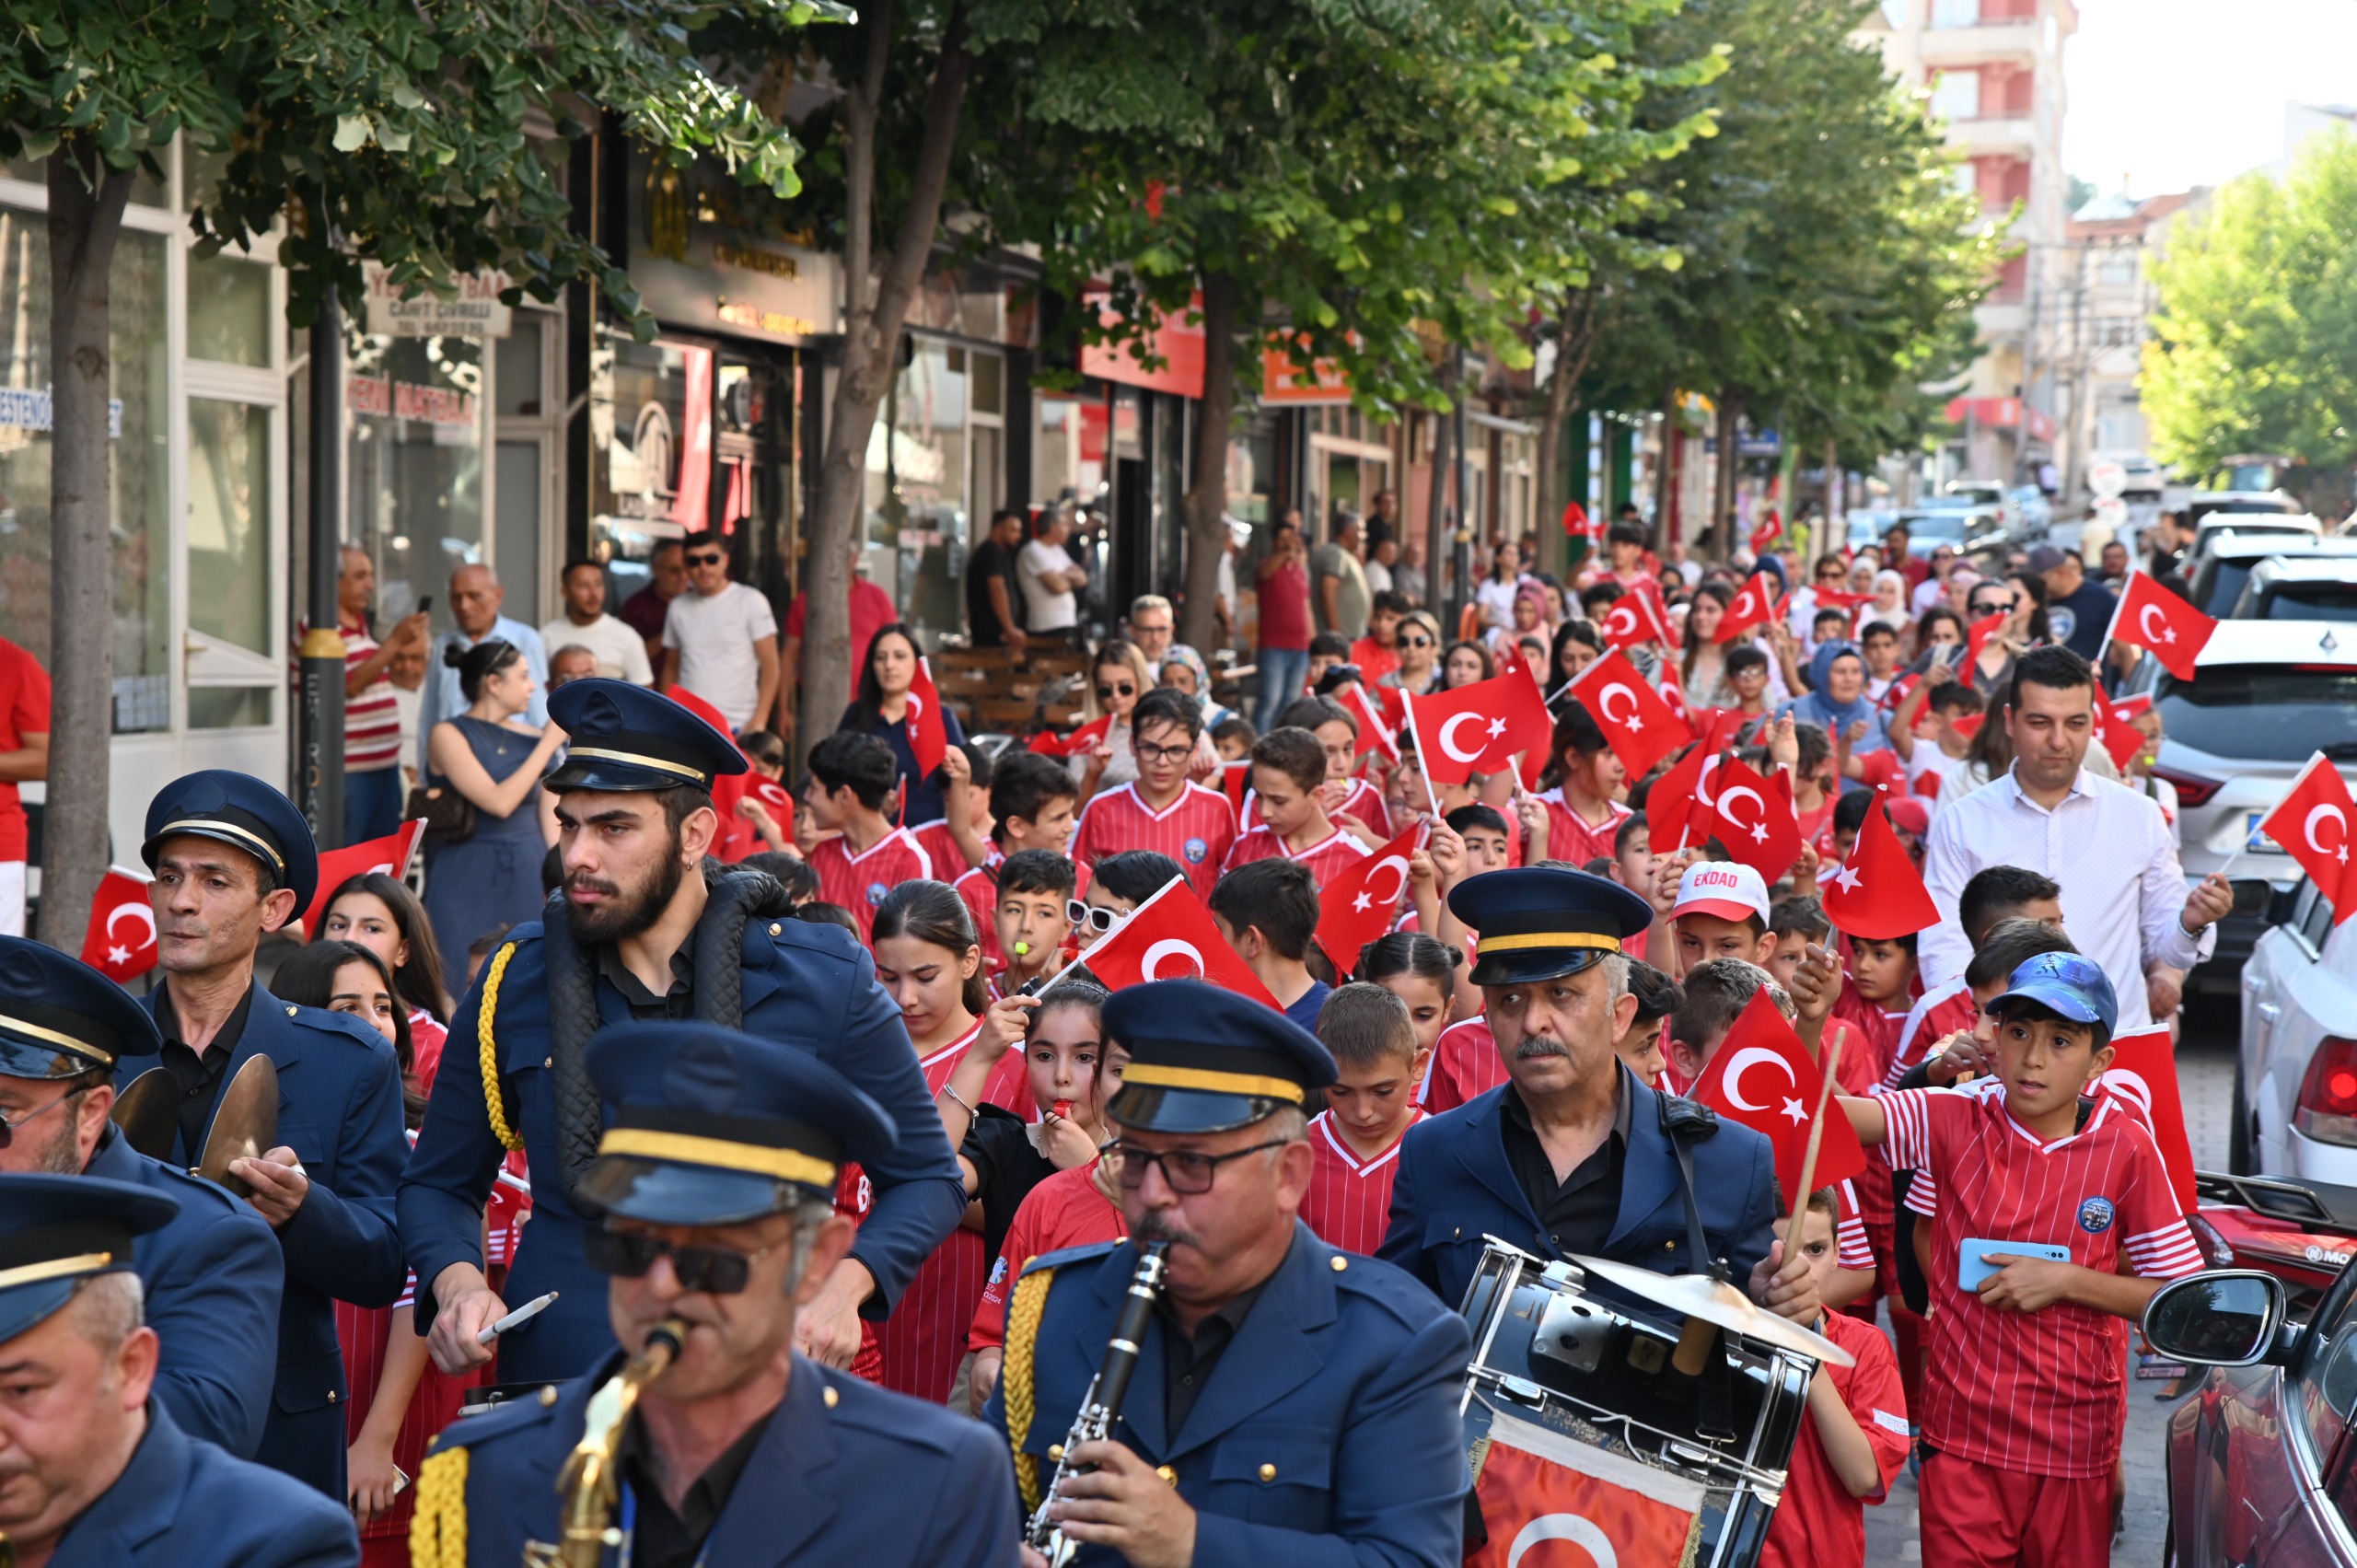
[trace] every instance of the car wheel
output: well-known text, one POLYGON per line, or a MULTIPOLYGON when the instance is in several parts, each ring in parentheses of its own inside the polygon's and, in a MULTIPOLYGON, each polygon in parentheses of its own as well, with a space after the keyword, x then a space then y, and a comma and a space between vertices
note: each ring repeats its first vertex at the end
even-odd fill
POLYGON ((2257 1174, 2254 1167, 2250 1121, 2241 1064, 2238 1060, 2235 1070, 2230 1114, 2228 1171, 2238 1176, 2257 1174))

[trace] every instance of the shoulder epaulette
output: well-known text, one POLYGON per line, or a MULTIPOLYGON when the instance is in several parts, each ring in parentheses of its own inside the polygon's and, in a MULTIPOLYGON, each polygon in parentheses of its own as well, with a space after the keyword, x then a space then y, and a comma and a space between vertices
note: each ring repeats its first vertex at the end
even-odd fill
POLYGON ((1038 1271, 1048 1271, 1080 1262, 1093 1260, 1109 1255, 1123 1244, 1122 1240, 1117 1239, 1062 1249, 1028 1259, 1018 1272, 1018 1278, 1029 1275, 1038 1271))

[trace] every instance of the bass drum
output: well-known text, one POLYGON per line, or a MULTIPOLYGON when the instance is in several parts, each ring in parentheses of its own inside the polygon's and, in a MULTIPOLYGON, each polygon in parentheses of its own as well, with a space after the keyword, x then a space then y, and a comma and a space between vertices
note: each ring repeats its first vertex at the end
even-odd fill
POLYGON ((1817 1363, 1805 1356, 1709 1327, 1701 1372, 1689 1376, 1672 1365, 1687 1326, 1677 1314, 1590 1281, 1574 1263, 1544 1261, 1493 1238, 1461 1306, 1476 1343, 1461 1405, 1469 1456, 1479 1470, 1494 1415, 1504 1411, 1583 1445, 1666 1472, 1703 1489, 1698 1566, 1747 1568, 1758 1561, 1782 1490, 1817 1363))

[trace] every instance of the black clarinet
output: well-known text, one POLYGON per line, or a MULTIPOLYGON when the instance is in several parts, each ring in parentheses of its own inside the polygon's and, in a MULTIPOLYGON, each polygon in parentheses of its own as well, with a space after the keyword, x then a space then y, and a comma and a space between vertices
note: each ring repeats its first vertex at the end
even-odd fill
POLYGON ((1103 1361, 1065 1437, 1051 1481, 1027 1525, 1026 1542, 1045 1555, 1051 1568, 1067 1568, 1080 1547, 1048 1515, 1067 1474, 1078 1474, 1097 1467, 1077 1465, 1073 1457, 1081 1444, 1109 1437, 1118 1418, 1137 1364, 1149 1318, 1165 1283, 1168 1242, 1155 1240, 1144 1248, 1103 1361))

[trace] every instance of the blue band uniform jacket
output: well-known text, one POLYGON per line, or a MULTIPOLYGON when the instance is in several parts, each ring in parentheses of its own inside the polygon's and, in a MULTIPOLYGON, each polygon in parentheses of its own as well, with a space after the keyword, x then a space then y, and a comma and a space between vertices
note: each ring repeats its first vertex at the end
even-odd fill
MULTIPOLYGON (((1553 1247, 1508 1160, 1500 1123, 1510 1083, 1411 1128, 1402 1140, 1393 1190, 1389 1225, 1377 1255, 1410 1272, 1453 1307, 1461 1303, 1491 1236, 1547 1260, 1578 1251, 1668 1274, 1701 1271, 1703 1262, 1689 1259, 1690 1242, 1675 1152, 1659 1121, 1658 1096, 1621 1065, 1622 1091, 1632 1096, 1620 1205, 1612 1230, 1597 1243, 1553 1247)), ((1729 1264, 1731 1281, 1740 1289, 1771 1249, 1777 1206, 1772 1145, 1762 1134, 1722 1118, 1714 1134, 1691 1143, 1695 1186, 1705 1239, 1729 1264)))
MULTIPOLYGON (((986 1427, 943 1409, 874 1387, 795 1354, 786 1390, 708 1535, 699 1559, 715 1568, 1017 1568, 1019 1530, 1010 1459, 986 1427)), ((622 1365, 619 1349, 589 1375, 564 1387, 552 1400, 520 1399, 461 1419, 442 1432, 421 1470, 421 1508, 447 1483, 435 1472, 463 1454, 466 1563, 482 1568, 516 1568, 527 1540, 557 1541, 564 1502, 556 1488, 565 1459, 582 1437, 590 1397, 622 1365)), ((455 1560, 419 1557, 417 1568, 461 1568, 455 1560)))
MULTIPOLYGON (((873 960, 844 931, 790 919, 752 919, 745 923, 740 977, 744 1031, 806 1049, 877 1101, 899 1126, 900 1146, 889 1159, 865 1168, 877 1196, 852 1251, 877 1281, 867 1315, 883 1317, 923 1260, 958 1225, 967 1204, 963 1183, 897 1006, 875 979, 873 960)), ((607 1283, 584 1260, 581 1217, 560 1181, 556 1098, 551 1067, 548 984, 540 923, 534 922, 509 934, 516 949, 499 985, 494 1029, 505 1118, 522 1141, 534 1183, 533 1204, 503 1297, 513 1307, 554 1289, 559 1302, 501 1339, 498 1375, 503 1382, 561 1380, 580 1376, 616 1348, 606 1310, 607 1283)), ((433 1282, 453 1262, 482 1263, 482 1214, 505 1150, 491 1129, 479 1054, 481 981, 459 1006, 400 1200, 402 1241, 418 1283, 418 1330, 431 1326, 433 1282)), ((600 974, 594 988, 602 1024, 629 1019, 626 999, 600 974)))
MULTIPOLYGON (((1330 1248, 1296 1221, 1293 1246, 1255 1299, 1178 1432, 1166 1431, 1166 1348, 1170 1331, 1158 1313, 1150 1322, 1115 1437, 1152 1466, 1167 1468, 1182 1498, 1198 1513, 1196 1564, 1260 1568, 1456 1568, 1462 1557, 1463 1500, 1469 1484, 1458 1403, 1471 1342, 1466 1323, 1395 1268, 1330 1248)), ((1035 1342, 1035 1416, 1024 1442, 1045 1489, 1056 1468, 1047 1450, 1062 1444, 1106 1350, 1139 1260, 1133 1246, 1121 1242, 1046 1255, 1025 1271, 1054 1270, 1035 1342)), ((1077 1568, 1119 1568, 1124 1560, 1108 1548, 1083 1546, 1077 1568)), ((1006 1423, 1004 1380, 985 1415, 1003 1435, 1006 1423)))
MULTIPOLYGON (((391 1043, 352 1016, 283 1003, 257 984, 245 1029, 220 1080, 225 1086, 251 1056, 268 1055, 278 1074, 280 1103, 276 1142, 294 1150, 308 1178, 308 1194, 277 1236, 284 1271, 278 1313, 277 1365, 257 1461, 308 1482, 340 1503, 345 1498, 344 1402, 350 1398, 334 1323, 334 1300, 366 1307, 390 1307, 401 1295, 404 1277, 395 1222, 394 1192, 408 1154, 398 1060, 391 1043)), ((200 1154, 175 1142, 174 1163, 192 1167, 200 1154)), ((152 1013, 167 993, 160 987, 145 1001, 152 1013)))

